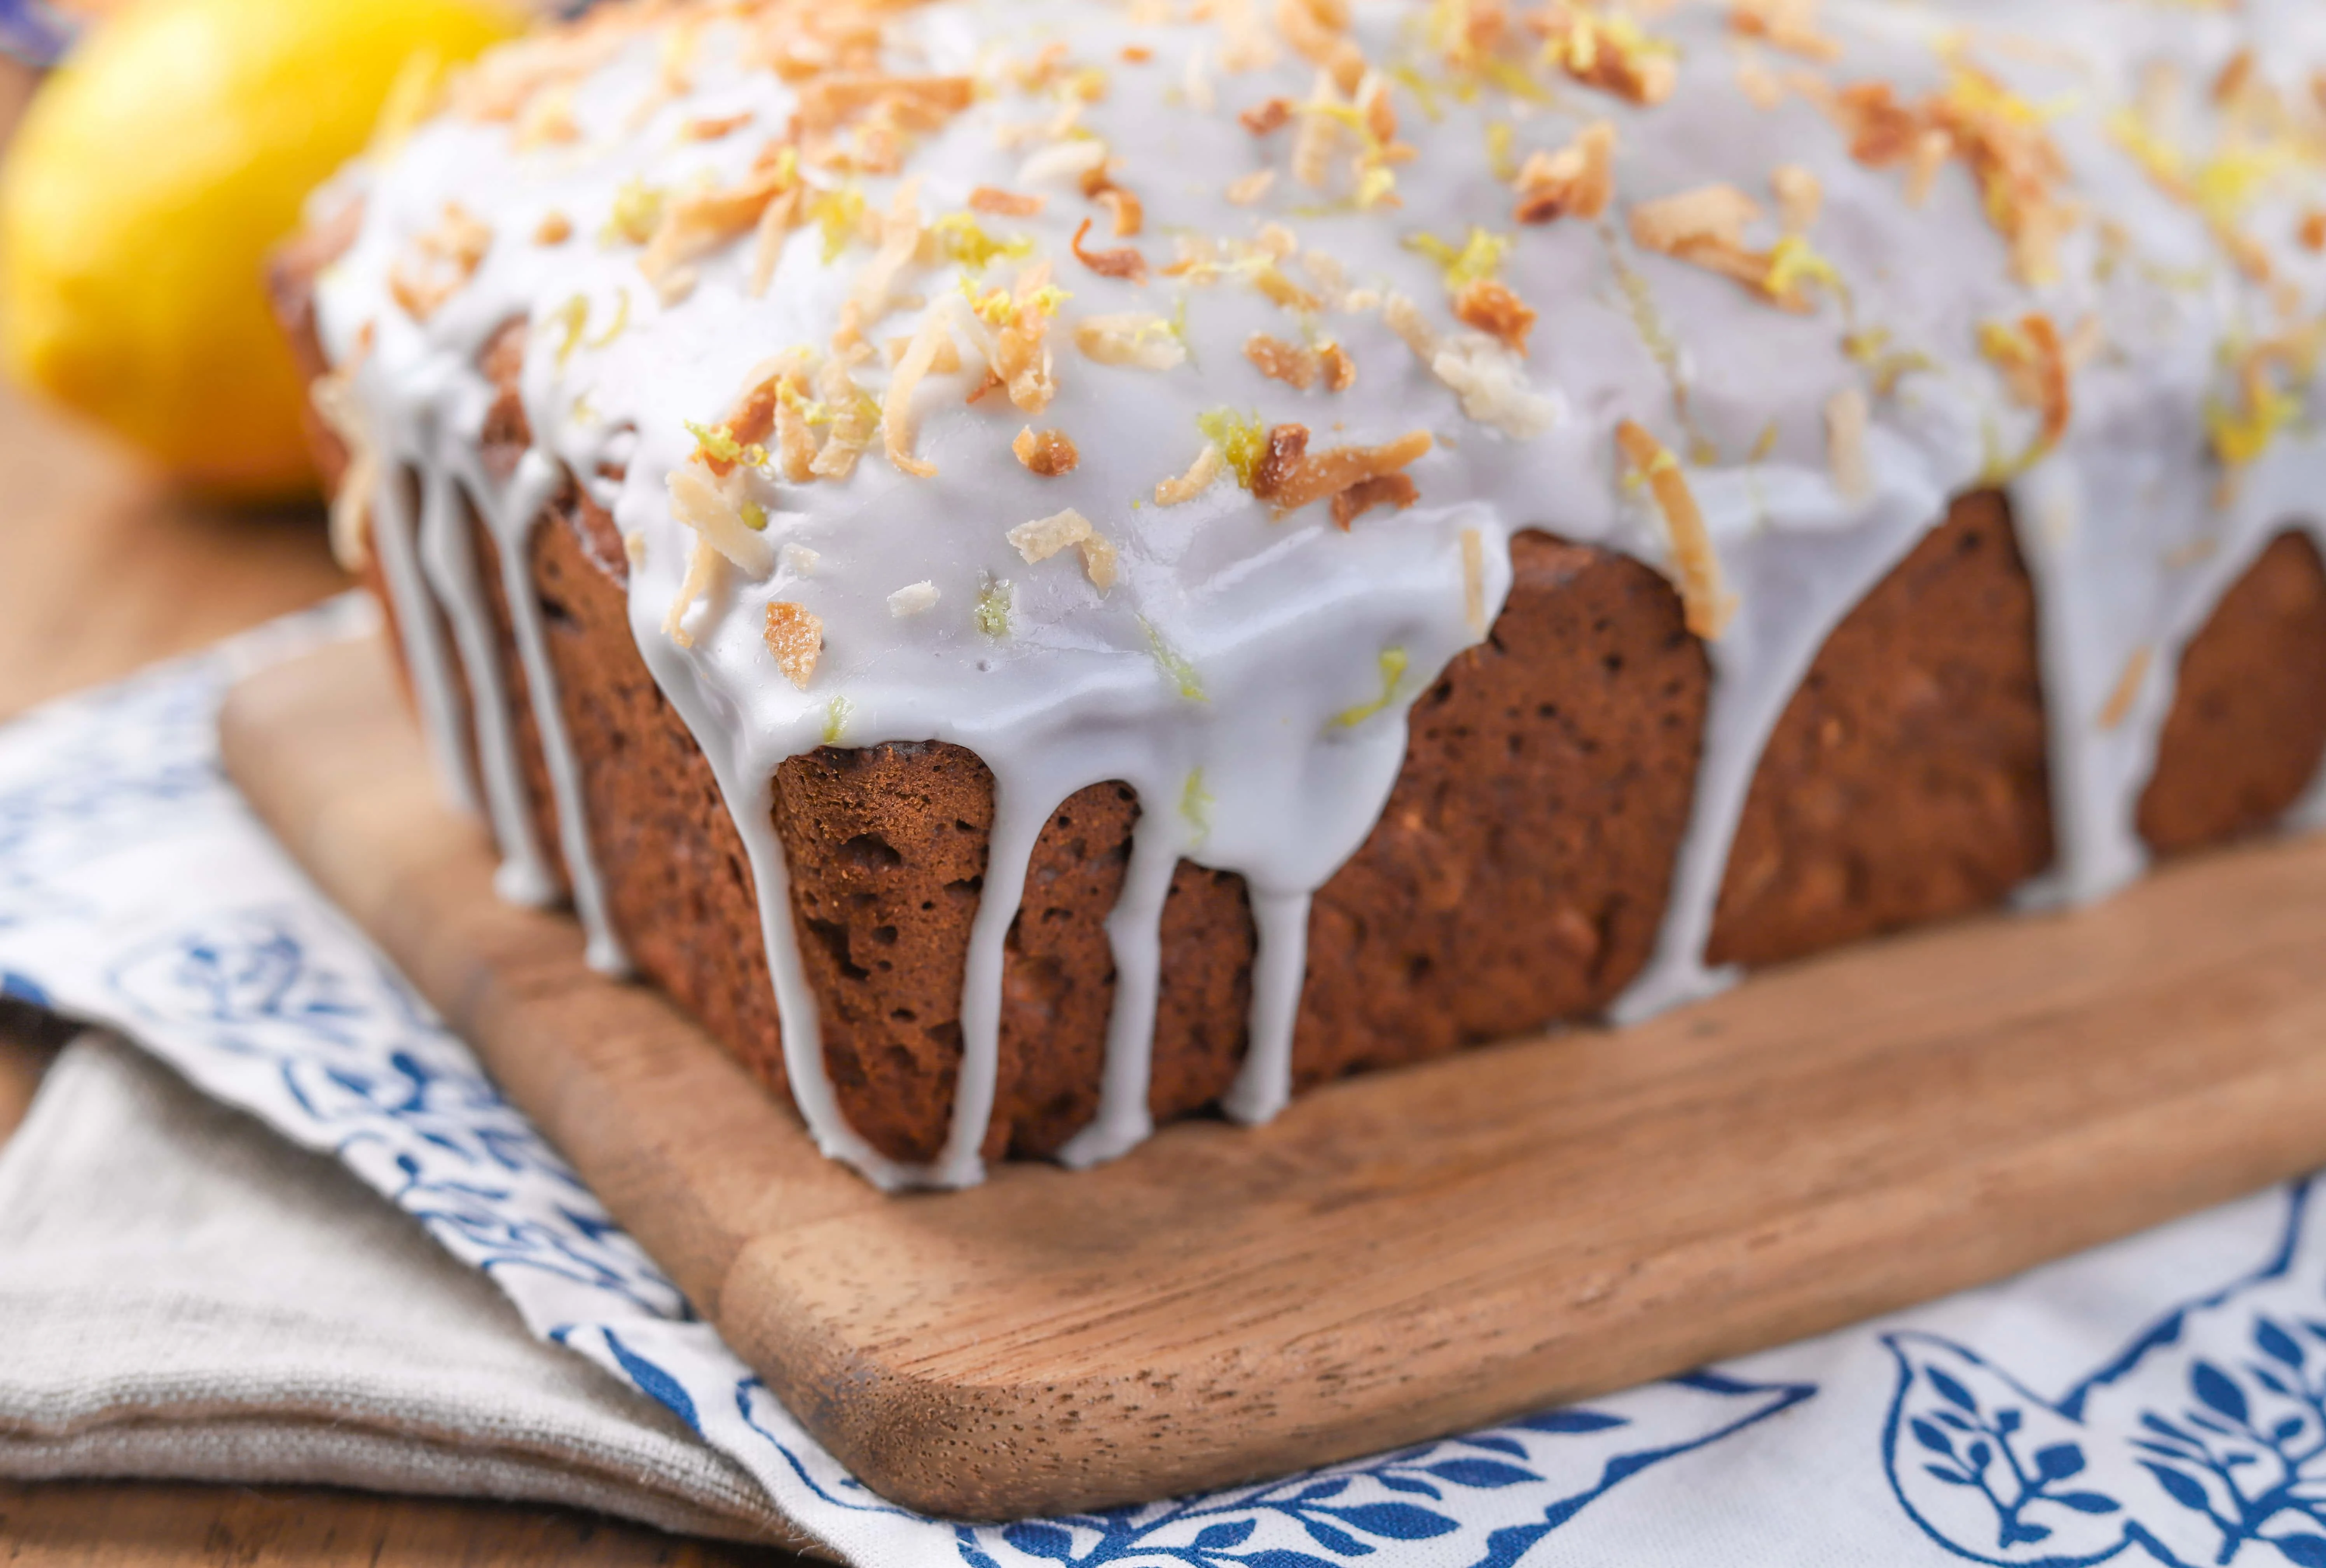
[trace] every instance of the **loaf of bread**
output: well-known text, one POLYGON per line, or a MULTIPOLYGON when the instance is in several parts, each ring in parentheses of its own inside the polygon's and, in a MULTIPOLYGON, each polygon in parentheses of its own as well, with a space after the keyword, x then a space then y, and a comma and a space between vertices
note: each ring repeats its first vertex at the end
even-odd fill
POLYGON ((2097 898, 2168 855, 2308 819, 2326 732, 2326 585, 2314 496, 2326 468, 2310 411, 2326 302, 2326 25, 2303 7, 1742 0, 1628 7, 1615 0, 680 0, 603 7, 486 57, 324 193, 275 277, 282 318, 310 366, 340 547, 380 591, 447 789, 490 820, 507 897, 572 903, 597 964, 661 986, 798 1109, 823 1147, 886 1185, 961 1184, 1005 1155, 1099 1161, 1207 1107, 1258 1120, 1307 1085, 1576 1020, 1623 1021, 1707 994, 1749 967, 1999 904, 2097 898))

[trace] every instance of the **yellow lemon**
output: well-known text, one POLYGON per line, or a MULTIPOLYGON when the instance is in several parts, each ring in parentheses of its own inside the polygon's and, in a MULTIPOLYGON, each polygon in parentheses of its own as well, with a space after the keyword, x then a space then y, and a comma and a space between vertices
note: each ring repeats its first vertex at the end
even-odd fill
POLYGON ((0 347, 15 378, 110 428, 197 487, 226 496, 256 497, 293 492, 312 482, 299 423, 303 390, 269 317, 262 277, 265 254, 295 227, 305 194, 366 144, 391 88, 420 62, 462 60, 521 27, 522 16, 494 0, 132 0, 100 24, 36 94, 0 172, 0 347))

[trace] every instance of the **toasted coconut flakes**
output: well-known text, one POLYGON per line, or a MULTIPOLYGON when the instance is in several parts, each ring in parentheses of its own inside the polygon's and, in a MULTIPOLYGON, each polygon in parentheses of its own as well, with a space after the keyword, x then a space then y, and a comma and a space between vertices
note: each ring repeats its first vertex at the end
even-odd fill
POLYGON ((1155 487, 1154 497, 1158 506, 1173 506, 1191 499, 1207 488, 1223 471, 1225 465, 1220 446, 1208 441, 1187 470, 1177 478, 1158 482, 1155 487))
POLYGON ((1813 227, 1822 207, 1822 187, 1817 176, 1809 169, 1797 164, 1786 164, 1771 171, 1771 186, 1778 204, 1781 227, 1788 234, 1803 234, 1813 227))
POLYGON ((835 356, 826 358, 817 373, 815 393, 831 418, 825 437, 810 468, 816 478, 842 481, 851 474, 859 459, 880 432, 883 410, 853 379, 844 360, 835 356))
POLYGON ((1019 172, 1018 183, 1025 186, 1062 181, 1077 183, 1086 175, 1104 168, 1110 154, 1105 142, 1091 139, 1062 143, 1038 151, 1027 159, 1019 172))
POLYGON ((1308 432, 1305 426, 1286 423, 1269 429, 1265 453, 1254 468, 1251 489, 1255 497, 1270 503, 1279 516, 1372 479, 1396 475, 1431 449, 1434 441, 1427 431, 1413 431, 1393 441, 1371 447, 1345 446, 1314 454, 1307 453, 1308 432))
POLYGON ((678 466, 668 478, 667 486, 674 518, 690 528, 735 565, 755 577, 765 577, 774 567, 774 550, 766 537, 746 522, 742 505, 748 498, 744 476, 740 469, 720 479, 702 463, 690 460, 678 466))
POLYGON ((2079 371, 2097 358, 2106 346, 2105 329, 2098 315, 2088 315, 2068 335, 2063 345, 2062 356, 2070 374, 2079 371))
POLYGON ((536 244, 544 246, 557 246, 564 243, 572 236, 573 228, 570 218, 562 212, 553 211, 544 215, 535 229, 534 237, 536 244))
POLYGON ((1020 524, 1007 531, 1008 541, 1028 564, 1036 564, 1093 536, 1093 529, 1086 518, 1075 509, 1069 507, 1051 515, 1020 524))
POLYGON ((1608 91, 1635 105, 1652 106, 1668 99, 1677 81, 1677 65, 1669 46, 1647 37, 1627 17, 1604 14, 1573 0, 1555 0, 1528 20, 1546 38, 1546 59, 1580 84, 1608 91))
POLYGON ((414 240, 414 256, 397 262, 390 270, 388 285, 391 297, 415 320, 425 322, 473 276, 492 245, 493 230, 454 201, 445 202, 436 226, 414 240))
POLYGON ((2134 650, 2121 671, 2117 681, 2097 719, 2098 727, 2104 731, 2117 728, 2129 715, 2145 682, 2154 656, 2154 650, 2149 645, 2142 645, 2134 650))
POLYGON ((1186 348, 1168 320, 1148 312, 1124 312, 1087 317, 1075 323, 1075 343, 1084 356, 1099 363, 1161 371, 1174 368, 1186 361, 1186 348))
POLYGON ((1954 153, 1954 138, 1947 131, 1934 127, 1918 133, 1909 155, 1905 195, 1910 206, 1920 208, 1925 203, 1939 172, 1954 153))
POLYGON ((1078 542, 1077 547, 1082 559, 1086 578, 1103 596, 1118 579, 1119 552, 1112 543, 1094 532, 1078 542))
POLYGON ((803 577, 812 575, 821 557, 818 552, 798 543, 786 543, 778 551, 778 563, 781 570, 803 577))
POLYGON ((1331 496, 1330 512, 1335 525, 1347 532, 1355 519, 1376 506, 1385 506, 1396 510, 1410 507, 1418 498, 1418 490, 1410 478, 1401 472, 1364 479, 1331 496))
POLYGON ((1209 114, 1215 107, 1215 94, 1210 77, 1206 50, 1200 45, 1189 51, 1182 79, 1182 90, 1189 105, 1201 113, 1209 114))
POLYGON ((1153 58, 1153 49, 1142 44, 1124 45, 1120 51, 1120 58, 1127 63, 1140 64, 1150 61, 1153 58))
POLYGON ((1238 117, 1241 124, 1255 136, 1264 136, 1289 123, 1293 116, 1293 106, 1290 99, 1278 95, 1240 112, 1238 117))
POLYGON ((1261 21, 1251 0, 1210 0, 1196 14, 1208 15, 1220 26, 1225 37, 1219 59, 1222 69, 1233 75, 1268 68, 1280 57, 1273 33, 1261 21))
POLYGON ((1692 492, 1675 456, 1642 427, 1627 418, 1617 424, 1616 438, 1620 451, 1632 469, 1643 478, 1666 524, 1689 631, 1706 641, 1717 640, 1727 627, 1738 606, 1735 597, 1726 586, 1721 566, 1692 492))
POLYGON ((1093 221, 1086 217, 1077 228, 1070 246, 1072 252, 1082 264, 1101 275, 1124 279, 1139 284, 1148 279, 1148 265, 1143 255, 1134 247, 1126 246, 1094 252, 1084 249, 1084 243, 1093 221))
POLYGON ((780 385, 775 417, 776 457, 784 479, 793 484, 806 484, 817 477, 814 466, 819 451, 805 410, 806 394, 805 377, 799 370, 789 371, 780 385))
POLYGON ((1260 200, 1273 182, 1277 172, 1272 168, 1263 168, 1233 181, 1225 189, 1225 199, 1233 205, 1249 206, 1260 200))
POLYGON ((1840 42, 1816 28, 1817 0, 1732 0, 1729 19, 1731 29, 1740 34, 1762 39, 1777 48, 1821 62, 1835 60, 1843 52, 1840 42))
POLYGON ((1744 227, 1760 217, 1760 208, 1747 194, 1729 184, 1711 184, 1657 199, 1637 203, 1630 209, 1629 225, 1633 240, 1643 249, 1675 256, 1692 247, 1713 246, 1742 251, 1744 227))
POLYGON ((1458 395, 1465 416, 1517 440, 1531 439, 1551 427, 1557 418, 1556 404, 1530 387, 1518 357, 1489 338, 1474 333, 1441 342, 1426 358, 1432 374, 1458 395))
POLYGON ((513 131, 514 144, 521 152, 553 144, 569 144, 580 140, 582 132, 572 113, 575 85, 568 82, 535 94, 516 117, 513 131))
POLYGON ((1295 283, 1273 263, 1258 267, 1251 274, 1251 282, 1261 293, 1282 308, 1301 314, 1312 313, 1321 308, 1321 302, 1314 295, 1295 283))
POLYGON ((712 141, 721 139, 751 122, 753 116, 749 110, 721 116, 701 116, 689 121, 683 128, 682 134, 686 139, 697 141, 712 141))
POLYGON ((1047 204, 1047 198, 1037 194, 1022 194, 991 186, 982 185, 972 190, 968 199, 968 206, 972 210, 999 216, 1022 217, 1039 213, 1047 204))
POLYGON ((761 444, 773 431, 786 379, 796 376, 805 351, 795 349, 760 363, 745 374, 743 390, 719 425, 705 432, 692 425, 687 428, 696 431, 702 459, 714 473, 722 477, 738 460, 756 468, 768 460, 761 444))
POLYGON ((896 308, 895 285, 898 276, 916 256, 924 229, 918 209, 919 178, 903 180, 892 198, 890 206, 881 223, 881 239, 874 256, 858 274, 851 289, 849 303, 856 307, 859 321, 867 324, 879 320, 896 308))
POLYGON ((814 675, 823 645, 822 619, 795 602, 773 600, 767 607, 764 640, 777 666, 797 689, 805 690, 814 675))
POLYGON ((1755 251, 1743 244, 1744 227, 1760 216, 1758 204, 1733 186, 1717 183, 1633 207, 1630 217, 1632 237, 1641 247, 1721 274, 1752 287, 1782 308, 1801 311, 1811 308, 1801 284, 1814 281, 1840 292, 1840 277, 1800 234, 1788 234, 1771 250, 1755 251))
POLYGON ((914 456, 910 403, 915 391, 943 354, 954 352, 943 312, 932 311, 926 314, 903 357, 894 370, 882 406, 881 427, 886 454, 898 469, 921 479, 935 477, 935 467, 914 456))
POLYGON ((2041 312, 2028 312, 2014 326, 1996 321, 1983 322, 1978 332, 1979 348, 2001 372, 2014 401, 2042 414, 2037 441, 2037 450, 2050 450, 2065 432, 2071 415, 2070 367, 2064 344, 2050 317, 2041 312))
POLYGON ((322 423, 339 438, 349 457, 337 490, 331 497, 329 513, 329 538, 334 561, 349 572, 360 571, 370 559, 371 507, 383 467, 354 386, 355 375, 370 347, 368 335, 361 352, 346 365, 314 379, 309 389, 310 403, 322 423))
POLYGON ((1119 186, 1111 186, 1096 193, 1095 199, 1109 211, 1112 220, 1113 237, 1131 237, 1140 233, 1143 223, 1143 208, 1137 196, 1119 186))
POLYGON ((1009 320, 996 335, 988 364, 1019 409, 1035 414, 1046 408, 1055 392, 1047 334, 1063 292, 1051 285, 1049 262, 1042 258, 1022 271, 1015 283, 1009 320))
POLYGON ((1847 137, 1852 159, 1870 168, 1889 168, 1906 161, 1925 126, 1924 116, 1897 102, 1893 86, 1885 81, 1859 82, 1833 91, 1819 79, 1811 78, 1800 84, 1847 137))
POLYGON ((2313 208, 2304 213, 2301 219, 2297 231, 2298 242, 2304 249, 2313 253, 2326 252, 2326 209, 2313 208))
POLYGON ((1735 80, 1740 91, 1755 107, 1764 111, 1776 109, 1785 99, 1784 83, 1754 54, 1747 53, 1738 60, 1735 72, 1735 80))
POLYGON ((1263 333, 1254 333, 1247 339, 1242 352, 1262 375, 1305 391, 1315 385, 1322 370, 1318 358, 1313 351, 1263 333))
POLYGON ((796 187, 772 199, 763 211, 755 230, 749 291, 753 297, 764 296, 778 263, 784 241, 798 220, 803 192, 796 187))
POLYGON ((694 646, 693 634, 684 626, 684 619, 695 602, 715 590, 725 568, 724 558, 705 536, 699 534, 693 540, 684 577, 665 614, 662 626, 663 634, 682 649, 694 646))
POLYGON ((623 535, 625 555, 633 572, 644 570, 647 559, 647 539, 642 530, 633 530, 623 535))
POLYGON ((1605 211, 1612 196, 1612 155, 1617 137, 1614 125, 1603 120, 1587 125, 1568 145, 1556 153, 1534 152, 1520 169, 1516 182, 1517 200, 1513 217, 1521 223, 1540 224, 1564 215, 1595 219, 1605 211))
POLYGON ((886 601, 892 617, 904 618, 920 615, 934 608, 939 602, 940 592, 933 582, 926 580, 905 586, 889 595, 886 601))
POLYGON ((1382 320, 1426 365, 1432 362, 1438 353, 1441 337, 1410 298, 1399 292, 1391 292, 1382 302, 1382 320))
POLYGON ((2024 283, 2038 286, 2057 277, 2059 244, 2079 218, 2076 209, 2060 195, 2069 173, 2064 157, 2043 127, 2043 115, 1995 79, 1957 59, 1948 86, 1913 107, 1899 105, 1887 83, 1859 83, 1826 97, 1822 104, 1850 137, 1852 156, 1873 168, 1912 162, 1910 195, 1917 199, 1939 163, 1949 156, 1959 157, 1978 186, 1988 219, 2010 244, 2014 275, 2024 283))
POLYGON ((1347 110, 1330 76, 1321 72, 1312 98, 1299 107, 1302 111, 1291 156, 1293 178, 1311 189, 1322 189, 1327 179, 1330 163, 1345 126, 1340 114, 1347 110))
POLYGON ((2229 105, 2241 97, 2255 82, 2255 58, 2250 46, 2238 50, 2219 72, 2212 86, 2211 96, 2216 105, 2229 105))
POLYGON ((658 203, 658 218, 637 264, 665 303, 674 302, 690 290, 694 277, 688 264, 756 227, 771 204, 795 181, 790 163, 757 167, 735 186, 679 197, 658 203))
POLYGON ((884 115, 904 128, 917 131, 935 130, 972 104, 975 94, 975 81, 965 76, 840 75, 825 73, 802 85, 796 116, 804 131, 828 132, 870 111, 884 115))
POLYGON ((1072 472, 1078 465, 1079 452, 1074 441, 1062 431, 1054 430, 1037 431, 1027 425, 1012 441, 1012 452, 1023 467, 1038 477, 1052 478, 1072 472))
POLYGON ((1865 442, 1870 412, 1864 389, 1853 385, 1835 394, 1824 406, 1829 469, 1838 491, 1847 501, 1860 501, 1872 493, 1872 483, 1865 442))
POLYGON ((1456 318, 1467 325, 1485 332, 1521 357, 1527 352, 1528 338, 1537 320, 1537 312, 1524 303, 1514 292, 1494 279, 1482 278, 1471 282, 1455 297, 1454 311, 1456 318))
POLYGON ((1460 534, 1460 549, 1464 589, 1465 620, 1471 630, 1483 636, 1487 628, 1485 595, 1484 540, 1480 529, 1465 528, 1460 534))
POLYGON ((1328 73, 1343 91, 1354 91, 1366 70, 1363 53, 1346 34, 1350 20, 1345 5, 1335 0, 1279 0, 1276 16, 1278 31, 1302 57, 1328 73))
POLYGON ((1356 374, 1354 360, 1338 343, 1328 341, 1319 346, 1317 351, 1326 390, 1335 393, 1344 392, 1354 384, 1356 374))

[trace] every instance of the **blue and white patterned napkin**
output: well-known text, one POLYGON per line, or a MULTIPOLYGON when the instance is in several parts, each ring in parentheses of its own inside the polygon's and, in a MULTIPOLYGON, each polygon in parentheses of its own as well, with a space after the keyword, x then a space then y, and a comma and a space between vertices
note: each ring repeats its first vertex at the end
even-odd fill
POLYGON ((1763 1565, 2141 1563, 2326 1568, 2326 1209, 2303 1185, 2257 1196, 1991 1287, 1729 1366, 1463 1436, 1256 1486, 1053 1520, 985 1526, 926 1517, 889 1505, 843 1472, 705 1325, 428 1009, 278 850, 219 772, 213 717, 225 687, 256 663, 366 627, 366 612, 347 601, 0 728, 0 992, 126 1035, 212 1097, 249 1112, 296 1144, 331 1155, 501 1289, 535 1334, 570 1348, 665 1406, 758 1481, 779 1510, 846 1559, 883 1568, 1121 1564, 1128 1568, 1480 1568, 1592 1563, 1763 1565))

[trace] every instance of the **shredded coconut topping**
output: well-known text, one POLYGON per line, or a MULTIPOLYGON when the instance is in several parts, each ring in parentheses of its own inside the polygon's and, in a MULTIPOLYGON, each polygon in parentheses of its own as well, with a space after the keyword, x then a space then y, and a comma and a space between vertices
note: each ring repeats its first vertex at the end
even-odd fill
POLYGON ((1645 483, 1663 519, 1689 632, 1707 641, 1718 639, 1732 619, 1738 605, 1735 595, 1726 588, 1721 566, 1698 504, 1676 457, 1643 427, 1627 418, 1616 426, 1617 445, 1624 459, 1645 483))
POLYGON ((765 643, 781 673, 797 688, 805 691, 814 674, 823 648, 823 626, 821 618, 795 602, 779 600, 768 604, 763 635, 765 643))

